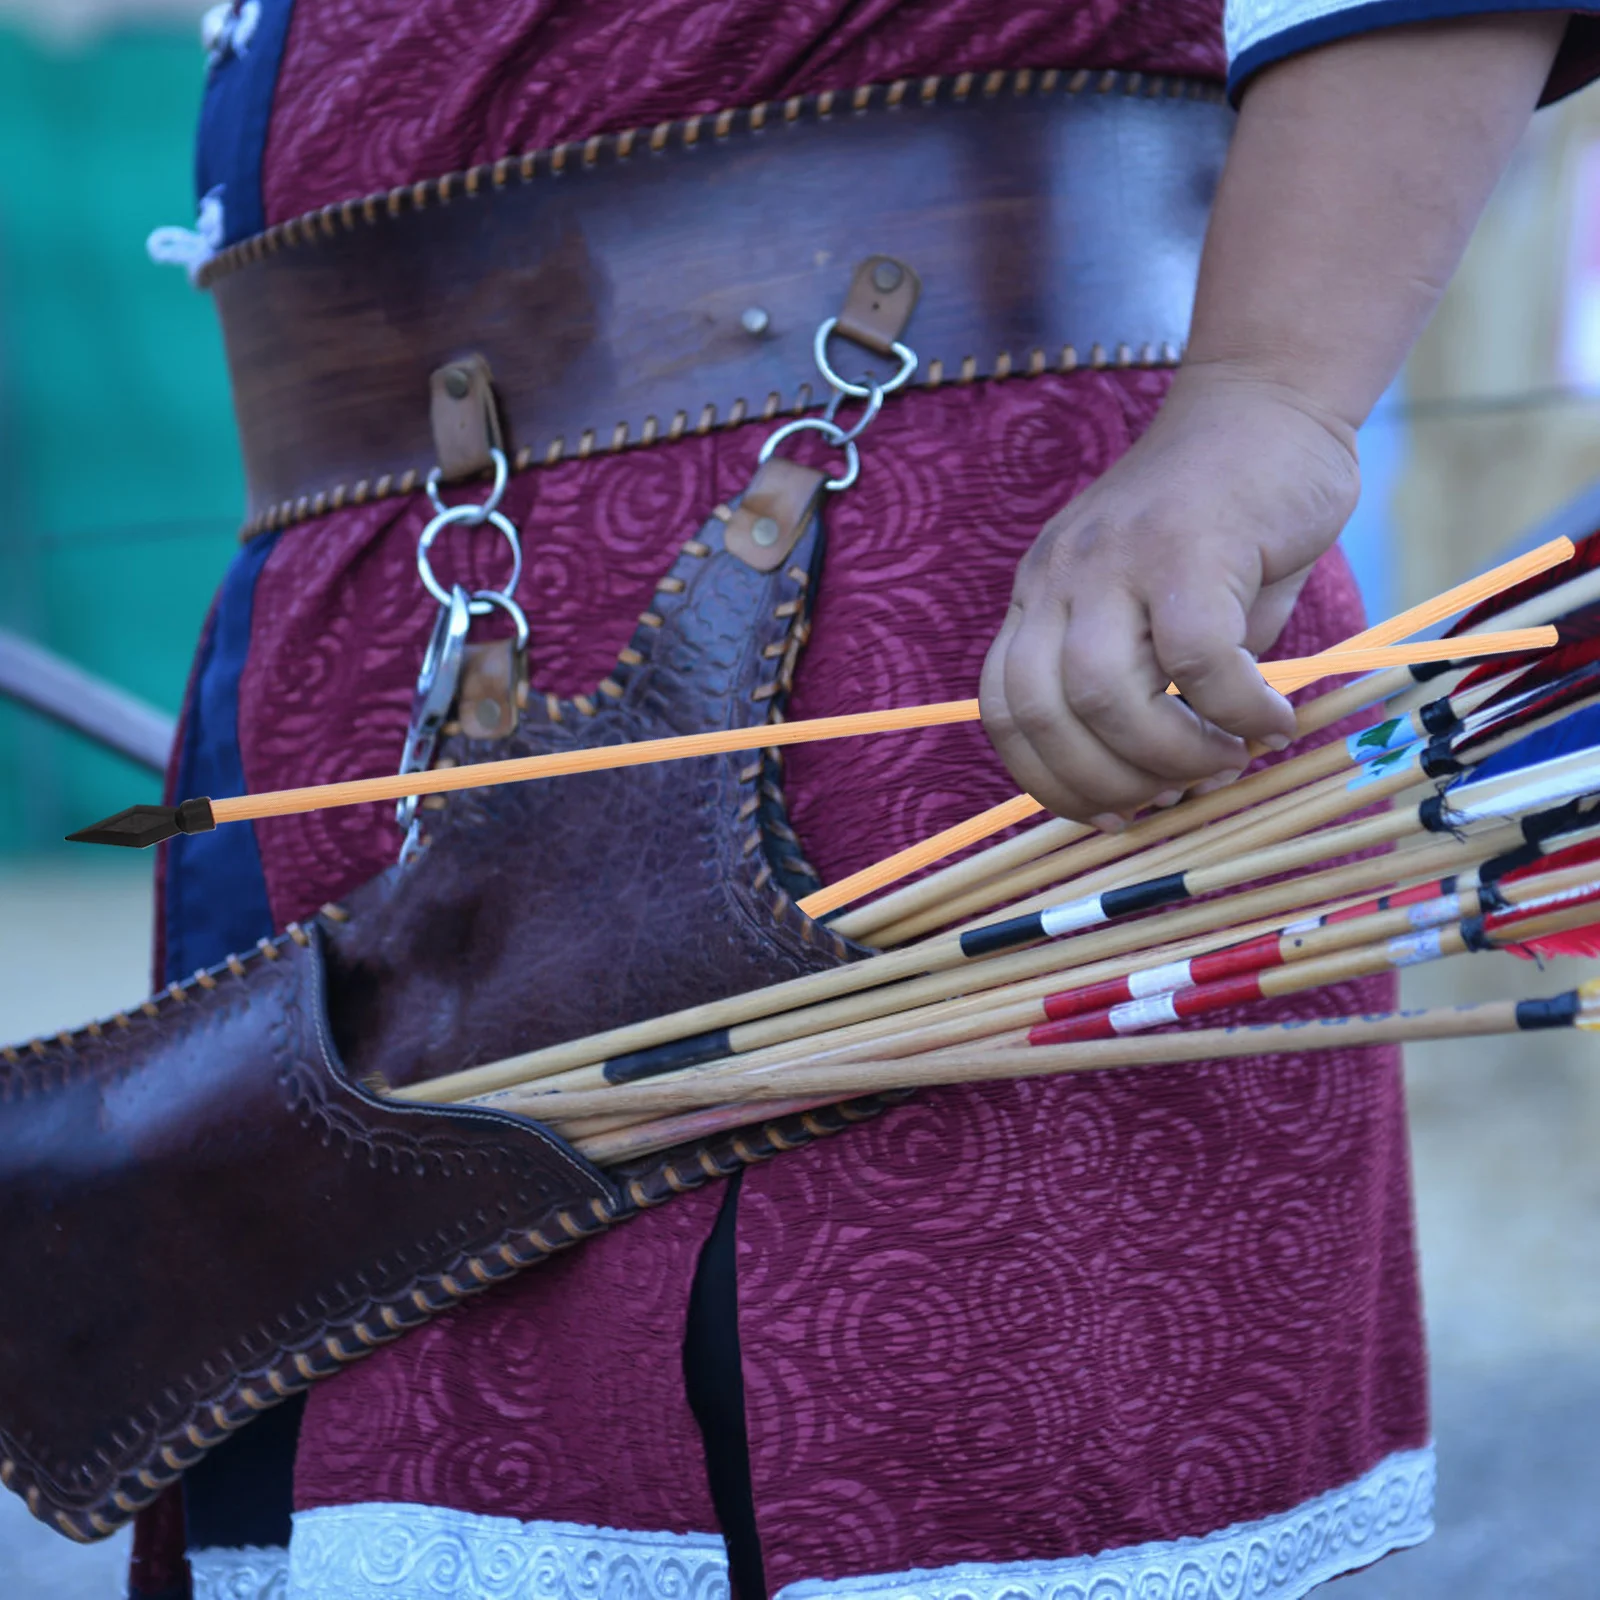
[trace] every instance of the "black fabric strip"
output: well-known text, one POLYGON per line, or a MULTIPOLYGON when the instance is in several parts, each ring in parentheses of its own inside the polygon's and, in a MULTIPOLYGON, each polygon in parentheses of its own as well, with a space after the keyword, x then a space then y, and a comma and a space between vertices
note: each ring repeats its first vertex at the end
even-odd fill
POLYGON ((1466 949, 1473 952, 1487 951, 1497 948, 1487 937, 1485 918, 1481 915, 1463 919, 1459 924, 1459 930, 1466 949))
POLYGON ((1516 1020, 1520 1031, 1537 1031, 1571 1026, 1581 1012, 1581 1000, 1577 990, 1571 990, 1557 996, 1519 1001, 1516 1006, 1516 1020))
POLYGON ((1157 908, 1185 899, 1189 894, 1184 873, 1174 873, 1123 888, 1108 890, 1099 897, 1104 916, 1109 919, 1157 908))
POLYGON ((1424 705, 1416 715, 1424 732, 1433 735, 1442 735, 1452 732, 1460 726, 1460 719, 1455 713, 1447 696, 1424 705))
POLYGON ((974 958, 998 952, 1041 939, 1045 937, 1039 913, 1005 920, 969 931, 961 935, 960 946, 964 957, 974 958))
POLYGON ((709 1491, 728 1552, 730 1586, 735 1600, 763 1600, 768 1593, 754 1507, 738 1319, 737 1254, 737 1206, 743 1175, 742 1170, 731 1177, 715 1225, 701 1253, 689 1294, 682 1356, 686 1398, 702 1433, 709 1491))
POLYGON ((720 1058, 732 1054, 729 1030, 723 1029, 695 1035, 640 1051, 622 1054, 604 1062, 603 1074, 609 1084, 622 1084, 637 1081, 720 1058))

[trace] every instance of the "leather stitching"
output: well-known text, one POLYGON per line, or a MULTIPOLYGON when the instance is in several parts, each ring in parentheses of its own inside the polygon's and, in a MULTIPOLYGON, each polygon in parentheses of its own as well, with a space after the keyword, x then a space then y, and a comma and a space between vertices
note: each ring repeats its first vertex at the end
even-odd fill
MULTIPOLYGON (((852 115, 881 114, 902 108, 911 94, 915 105, 963 104, 973 99, 974 75, 963 74, 864 86, 727 109, 510 156, 382 192, 336 202, 282 222, 218 252, 197 273, 202 288, 276 252, 382 224, 383 219, 448 203, 459 193, 475 199, 517 183, 548 181, 574 168, 629 161, 642 144, 655 157, 675 149, 694 150, 708 129, 715 143, 760 132, 775 110, 788 123, 829 120, 845 100, 852 115)), ((987 74, 979 88, 981 97, 1113 94, 1136 98, 1224 103, 1223 87, 1189 78, 1116 71, 1022 70, 987 74)), ((1021 355, 998 351, 981 368, 977 357, 966 353, 960 363, 960 382, 1060 370, 1173 366, 1181 353, 1171 344, 1112 342, 1091 344, 1082 360, 1072 344, 1055 353, 1036 347, 1021 355)), ((240 530, 245 539, 344 508, 421 490, 421 474, 412 469, 340 484, 267 507, 240 530)), ((515 452, 510 465, 517 473, 573 456, 582 459, 682 437, 690 428, 688 409, 676 411, 663 435, 658 418, 647 417, 636 440, 625 421, 613 424, 606 442, 597 446, 598 428, 585 428, 571 450, 564 435, 553 438, 540 453, 526 445, 515 452)), ((699 434, 744 424, 753 409, 741 396, 720 420, 716 404, 700 405, 692 431, 699 434)), ((944 380, 945 358, 931 358, 914 387, 937 388, 944 380)), ((802 383, 789 410, 797 414, 811 406, 812 386, 802 383)), ((781 409, 781 396, 769 393, 759 415, 769 419, 781 409)))

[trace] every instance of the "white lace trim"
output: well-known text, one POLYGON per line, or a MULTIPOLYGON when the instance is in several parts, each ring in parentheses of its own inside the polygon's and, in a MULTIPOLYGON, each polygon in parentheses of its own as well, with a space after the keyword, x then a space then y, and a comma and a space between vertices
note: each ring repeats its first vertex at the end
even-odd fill
POLYGON ((716 1534, 626 1531, 559 1522, 525 1522, 419 1505, 372 1503, 311 1509, 294 1515, 286 1600, 521 1600, 728 1600, 727 1564, 722 1538, 716 1534))
POLYGON ((1041 1600, 1298 1600, 1318 1585, 1427 1538, 1433 1531, 1434 1454, 1432 1448, 1391 1454, 1361 1478, 1280 1515, 1234 1526, 1203 1537, 1153 1543, 1047 1563, 965 1564, 921 1572, 797 1582, 783 1587, 775 1600, 1041 1600))
MULTIPOLYGON (((286 1600, 661 1600, 727 1600, 726 1557, 716 1535, 633 1532, 554 1522, 528 1523, 406 1503, 324 1507, 295 1514, 286 1600)), ((1318 1585, 1431 1534, 1435 1455, 1429 1448, 1391 1455, 1358 1480, 1278 1515, 1195 1538, 1153 1543, 1060 1561, 955 1565, 930 1571, 799 1581, 781 1590, 776 1600, 1298 1600, 1318 1585)))
POLYGON ((206 1548, 188 1551, 193 1587, 193 1600, 288 1600, 288 1552, 285 1548, 245 1547, 241 1548, 206 1548))

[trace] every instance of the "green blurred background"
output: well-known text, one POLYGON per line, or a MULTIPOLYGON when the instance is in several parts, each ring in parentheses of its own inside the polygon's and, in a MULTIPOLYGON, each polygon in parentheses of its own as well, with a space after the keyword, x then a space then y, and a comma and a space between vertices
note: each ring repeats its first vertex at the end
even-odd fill
MULTIPOLYGON (((155 226, 193 223, 192 141, 205 70, 192 21, 99 32, 71 46, 0 25, 0 622, 174 713, 207 606, 236 543, 243 489, 221 345, 211 307, 179 268, 150 263, 143 242, 155 226)), ((0 854, 52 852, 65 831, 130 803, 158 798, 156 781, 138 768, 0 699, 0 854)))

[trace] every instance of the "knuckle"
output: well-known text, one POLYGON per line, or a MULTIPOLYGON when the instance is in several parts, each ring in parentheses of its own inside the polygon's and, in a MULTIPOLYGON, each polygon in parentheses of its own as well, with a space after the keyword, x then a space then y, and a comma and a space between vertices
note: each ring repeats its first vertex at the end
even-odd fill
POLYGON ((1056 731, 1060 721, 1058 710, 1042 697, 1034 695, 1021 695, 1008 700, 1008 713, 1013 728, 1031 743, 1035 743, 1056 731))
POLYGON ((1067 691, 1068 703, 1076 715, 1085 722, 1098 723, 1108 720, 1118 707, 1119 697, 1113 688, 1102 681, 1092 678, 1077 678, 1068 680, 1067 691))

